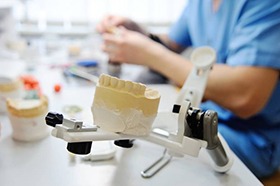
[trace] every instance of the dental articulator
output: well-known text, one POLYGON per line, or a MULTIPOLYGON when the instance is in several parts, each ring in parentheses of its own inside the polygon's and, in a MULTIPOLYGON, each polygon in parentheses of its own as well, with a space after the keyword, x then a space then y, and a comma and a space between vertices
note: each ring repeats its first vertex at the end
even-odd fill
POLYGON ((172 157, 182 157, 186 155, 197 157, 202 147, 205 148, 211 157, 213 169, 217 172, 224 173, 230 169, 233 163, 233 155, 226 143, 218 133, 218 117, 216 112, 211 110, 202 111, 199 107, 201 102, 206 85, 209 73, 216 59, 216 53, 212 48, 206 47, 200 47, 193 51, 190 59, 193 64, 193 68, 179 93, 176 103, 174 104, 172 112, 168 113, 157 113, 160 98, 160 94, 155 90, 149 88, 142 84, 123 80, 104 74, 99 77, 99 82, 96 87, 92 109, 94 121, 94 125, 87 126, 81 121, 64 118, 62 114, 53 112, 49 112, 45 118, 47 125, 54 127, 52 131, 53 136, 62 139, 68 143, 67 148, 72 153, 85 155, 90 153, 93 141, 104 141, 113 140, 116 145, 126 148, 133 147, 133 139, 145 140, 161 146, 165 148, 162 156, 155 162, 141 173, 142 177, 147 178, 151 177, 155 174, 171 161, 172 157), (172 132, 152 127, 154 122, 163 122, 168 121, 159 117, 173 117, 175 123, 167 123, 174 126, 177 121, 177 128, 176 132, 172 132))

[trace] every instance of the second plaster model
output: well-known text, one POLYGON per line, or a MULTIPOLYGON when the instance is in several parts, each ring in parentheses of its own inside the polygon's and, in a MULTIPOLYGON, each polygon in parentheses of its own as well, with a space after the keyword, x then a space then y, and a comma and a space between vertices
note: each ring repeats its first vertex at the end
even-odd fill
POLYGON ((42 96, 38 99, 8 99, 7 102, 8 114, 13 130, 12 135, 14 139, 21 141, 35 141, 44 138, 50 134, 49 129, 44 123, 44 117, 48 110, 48 101, 46 96, 42 96))
POLYGON ((158 91, 148 88, 143 84, 130 81, 121 80, 117 78, 104 74, 100 76, 99 83, 96 88, 94 99, 92 106, 92 111, 95 124, 101 128, 108 131, 115 132, 120 132, 126 134, 138 135, 140 136, 149 134, 151 129, 152 124, 157 114, 158 107, 160 98, 158 91))

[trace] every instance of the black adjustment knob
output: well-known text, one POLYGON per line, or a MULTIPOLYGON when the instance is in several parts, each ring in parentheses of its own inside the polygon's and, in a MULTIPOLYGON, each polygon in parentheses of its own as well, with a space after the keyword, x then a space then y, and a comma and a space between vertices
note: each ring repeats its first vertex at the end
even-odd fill
POLYGON ((179 113, 180 111, 181 105, 174 104, 173 107, 173 108, 172 112, 175 113, 179 113))
POLYGON ((204 134, 203 125, 203 121, 204 113, 202 113, 199 119, 198 115, 200 112, 200 110, 196 109, 194 109, 192 113, 190 114, 192 115, 188 115, 187 120, 188 125, 191 132, 191 136, 188 137, 192 137, 200 139, 203 139, 204 134))
POLYGON ((55 112, 49 112, 45 118, 46 124, 50 126, 55 127, 57 123, 58 124, 62 124, 63 122, 63 115, 55 112))
POLYGON ((130 148, 133 147, 133 141, 135 140, 131 139, 133 140, 129 139, 126 139, 128 140, 116 140, 115 139, 114 144, 120 147, 126 148, 130 148))
POLYGON ((68 143, 67 146, 67 150, 72 153, 76 154, 83 155, 89 154, 91 150, 92 142, 75 142, 71 143, 68 143))

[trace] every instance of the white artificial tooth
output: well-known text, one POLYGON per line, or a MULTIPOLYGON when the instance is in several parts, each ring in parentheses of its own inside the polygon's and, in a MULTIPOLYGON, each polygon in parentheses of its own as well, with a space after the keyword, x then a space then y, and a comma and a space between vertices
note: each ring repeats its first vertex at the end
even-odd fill
POLYGON ((122 80, 118 80, 117 85, 117 89, 120 90, 124 89, 125 83, 126 82, 122 80))
POLYGON ((114 77, 111 77, 110 84, 111 87, 114 88, 116 87, 118 83, 118 79, 114 77))
POLYGON ((109 76, 104 76, 104 86, 109 86, 110 85, 110 81, 111 77, 109 76))
POLYGON ((125 83, 124 90, 128 92, 131 92, 133 84, 131 81, 126 81, 125 83))

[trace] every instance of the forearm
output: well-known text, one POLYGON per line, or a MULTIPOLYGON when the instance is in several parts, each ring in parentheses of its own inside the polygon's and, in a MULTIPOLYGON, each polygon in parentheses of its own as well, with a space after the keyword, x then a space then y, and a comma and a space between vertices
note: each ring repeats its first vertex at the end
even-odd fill
POLYGON ((177 85, 177 86, 181 87, 184 83, 187 77, 191 70, 192 66, 192 65, 189 60, 188 60, 177 54, 158 44, 148 48, 150 54, 148 58, 145 65, 154 70, 162 74, 177 85))
POLYGON ((238 116, 243 118, 247 118, 257 113, 262 109, 263 109, 273 91, 278 79, 278 72, 275 70, 267 68, 251 67, 233 67, 225 65, 216 64, 210 74, 204 96, 205 99, 210 100, 225 108, 230 110, 238 116))
POLYGON ((157 35, 153 34, 149 34, 149 37, 153 40, 161 44, 170 50, 176 53, 180 53, 184 51, 185 47, 183 47, 179 45, 171 40, 170 39, 167 34, 159 34, 157 35))
MULTIPOLYGON (((259 112, 264 107, 272 93, 275 86, 278 80, 279 72, 275 70, 267 68, 251 67, 239 66, 241 67, 233 67, 221 64, 215 64, 209 76, 204 96, 204 99, 210 100, 231 111, 241 118, 247 118, 259 112)), ((181 56, 159 45, 149 48, 151 54, 146 64, 150 68, 164 75, 177 85, 182 87, 192 68, 192 64, 181 56)))

